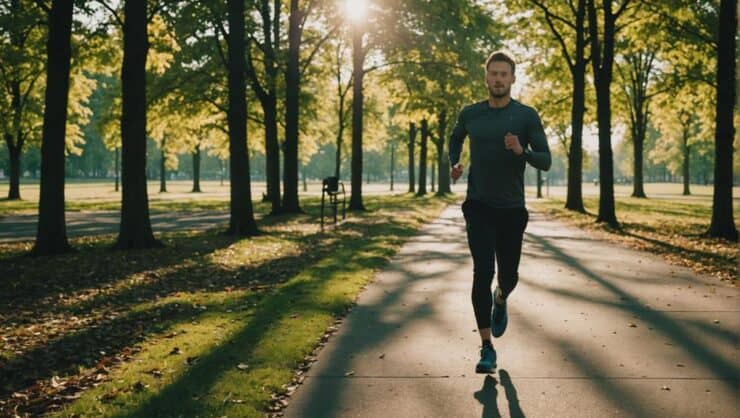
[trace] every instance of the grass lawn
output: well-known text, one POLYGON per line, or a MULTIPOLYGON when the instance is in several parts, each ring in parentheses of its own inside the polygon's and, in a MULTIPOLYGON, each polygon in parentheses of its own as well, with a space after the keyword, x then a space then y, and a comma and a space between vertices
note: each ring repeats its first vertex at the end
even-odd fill
MULTIPOLYGON (((221 185, 219 181, 209 180, 201 182, 201 193, 191 193, 192 182, 188 180, 173 180, 167 182, 168 192, 160 194, 158 181, 148 181, 148 196, 151 212, 207 210, 227 210, 230 194, 228 181, 221 185)), ((67 181, 65 189, 66 208, 67 212, 104 210, 109 211, 120 211, 120 191, 116 192, 112 181, 72 179, 67 181)), ((8 190, 8 182, 0 182, 0 218, 7 215, 37 214, 39 195, 39 183, 21 182, 21 200, 6 201, 8 190)), ((363 195, 386 195, 391 193, 389 185, 382 183, 363 184, 363 195)), ((307 189, 300 188, 301 197, 315 197, 321 195, 321 183, 316 181, 307 183, 307 189)), ((252 200, 261 200, 262 194, 266 189, 264 182, 254 181, 252 185, 252 200)), ((404 182, 396 185, 396 192, 405 191, 407 186, 404 182)), ((349 182, 345 182, 349 194, 349 182)))
POLYGON ((326 339, 362 289, 408 237, 454 199, 418 198, 407 195, 366 197, 368 212, 351 216, 337 228, 319 232, 317 198, 302 201, 307 214, 295 216, 265 217, 260 221, 261 235, 246 240, 224 236, 215 231, 163 234, 165 248, 125 252, 109 251, 114 235, 72 239, 77 252, 61 256, 31 259, 23 255, 30 243, 0 244, 0 371, 0 415, 33 415, 50 412, 61 416, 234 416, 257 417, 282 406, 281 396, 295 388, 313 358, 313 353, 326 339))
MULTIPOLYGON (((701 236, 708 228, 711 217, 711 195, 701 194, 687 197, 672 193, 674 189, 666 187, 660 188, 653 184, 652 199, 639 199, 617 194, 616 199, 616 214, 622 228, 614 229, 595 222, 598 211, 598 197, 584 196, 584 202, 587 214, 577 213, 564 209, 565 197, 557 196, 546 199, 528 198, 528 204, 535 209, 596 233, 605 238, 625 243, 640 250, 661 254, 673 263, 693 268, 697 272, 715 276, 722 280, 735 284, 737 278, 740 259, 740 245, 723 240, 705 238, 701 236)), ((740 215, 738 205, 736 201, 734 215, 736 220, 740 215)), ((651 197, 651 191, 648 187, 647 194, 651 197)))

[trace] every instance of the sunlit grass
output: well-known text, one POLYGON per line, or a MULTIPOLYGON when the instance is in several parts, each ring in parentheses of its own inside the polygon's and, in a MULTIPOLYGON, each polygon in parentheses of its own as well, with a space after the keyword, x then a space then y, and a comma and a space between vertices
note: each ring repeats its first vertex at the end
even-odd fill
MULTIPOLYGON (((317 198, 302 200, 306 214, 266 217, 259 223, 263 234, 246 239, 229 238, 214 231, 164 234, 165 248, 122 253, 108 250, 114 236, 72 239, 78 252, 65 256, 34 259, 19 257, 25 244, 4 244, 9 253, 0 262, 0 276, 14 278, 0 283, 1 323, 14 325, 0 329, 1 336, 9 338, 0 355, 18 371, 1 377, 7 382, 0 399, 9 399, 10 391, 28 393, 34 403, 13 398, 27 414, 50 410, 64 416, 263 416, 274 394, 284 392, 295 372, 331 324, 344 314, 362 287, 411 234, 453 200, 403 196, 369 197, 364 200, 369 212, 351 215, 342 225, 319 233, 317 198), (52 396, 80 398, 69 404, 52 396), (32 388, 26 385, 29 380, 37 382, 32 388)), ((264 213, 268 207, 259 204, 258 211, 264 213)))
MULTIPOLYGON (((564 209, 565 200, 559 197, 539 200, 529 198, 529 204, 538 210, 552 216, 567 220, 583 228, 605 233, 605 237, 621 241, 642 250, 662 254, 672 262, 691 267, 698 272, 712 275, 733 282, 737 279, 740 248, 737 244, 721 240, 706 238, 701 235, 708 229, 711 218, 711 198, 678 201, 667 198, 656 198, 644 199, 621 196, 616 199, 616 214, 621 226, 618 230, 595 222, 599 202, 597 197, 585 197, 583 202, 588 214, 582 214, 564 209)), ((735 218, 737 219, 740 214, 736 205, 735 218)))

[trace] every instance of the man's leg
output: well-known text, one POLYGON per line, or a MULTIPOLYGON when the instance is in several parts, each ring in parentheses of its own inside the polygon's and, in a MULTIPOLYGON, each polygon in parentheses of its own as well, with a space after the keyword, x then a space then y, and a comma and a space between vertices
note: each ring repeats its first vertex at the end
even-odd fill
POLYGON ((468 242, 474 265, 473 284, 471 296, 477 324, 483 340, 490 340, 490 314, 493 302, 492 298, 491 287, 495 271, 495 234, 490 215, 485 214, 485 208, 480 203, 468 201, 463 204, 463 209, 465 216, 468 242))
POLYGON ((496 225, 496 240, 495 249, 498 266, 498 286, 501 290, 501 296, 503 300, 496 301, 503 303, 516 286, 518 282, 518 269, 520 261, 523 241, 523 234, 526 228, 529 216, 525 207, 520 209, 506 209, 501 215, 496 217, 499 221, 496 225))
POLYGON ((495 256, 494 252, 495 244, 495 236, 489 212, 486 207, 476 202, 467 201, 463 206, 466 222, 467 237, 474 265, 474 276, 472 292, 471 296, 479 332, 482 341, 479 360, 475 369, 476 373, 491 373, 495 370, 496 362, 496 354, 491 341, 491 331, 490 314, 492 303, 491 284, 494 276, 495 256))
POLYGON ((498 285, 495 293, 494 308, 492 314, 492 333, 494 337, 500 337, 505 331, 508 321, 506 299, 513 290, 518 282, 518 269, 521 253, 523 237, 523 233, 528 222, 528 213, 524 207, 520 209, 507 209, 499 211, 496 217, 496 241, 495 250, 499 268, 498 285))

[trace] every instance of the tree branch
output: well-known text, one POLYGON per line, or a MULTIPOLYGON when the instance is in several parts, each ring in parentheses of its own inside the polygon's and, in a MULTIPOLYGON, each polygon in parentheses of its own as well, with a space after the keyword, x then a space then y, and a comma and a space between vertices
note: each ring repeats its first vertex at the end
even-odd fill
POLYGON ((124 24, 123 20, 120 16, 117 11, 104 0, 98 0, 99 3, 112 14, 115 19, 122 28, 124 24))

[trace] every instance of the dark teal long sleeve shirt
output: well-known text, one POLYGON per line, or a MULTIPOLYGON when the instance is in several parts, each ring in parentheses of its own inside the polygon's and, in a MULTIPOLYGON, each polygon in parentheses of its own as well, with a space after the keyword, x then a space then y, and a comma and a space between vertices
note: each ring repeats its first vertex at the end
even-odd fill
POLYGON ((524 193, 524 170, 527 163, 538 169, 548 171, 551 165, 551 157, 545 133, 539 116, 535 110, 512 99, 507 105, 501 108, 490 107, 488 101, 479 102, 465 107, 460 113, 449 140, 449 156, 451 165, 458 164, 465 138, 470 137, 470 165, 468 175, 467 199, 480 201, 493 208, 516 208, 525 206, 524 193), (505 148, 504 136, 509 132, 518 136, 520 143, 524 149, 529 149, 529 152, 518 156, 512 151, 505 148))

